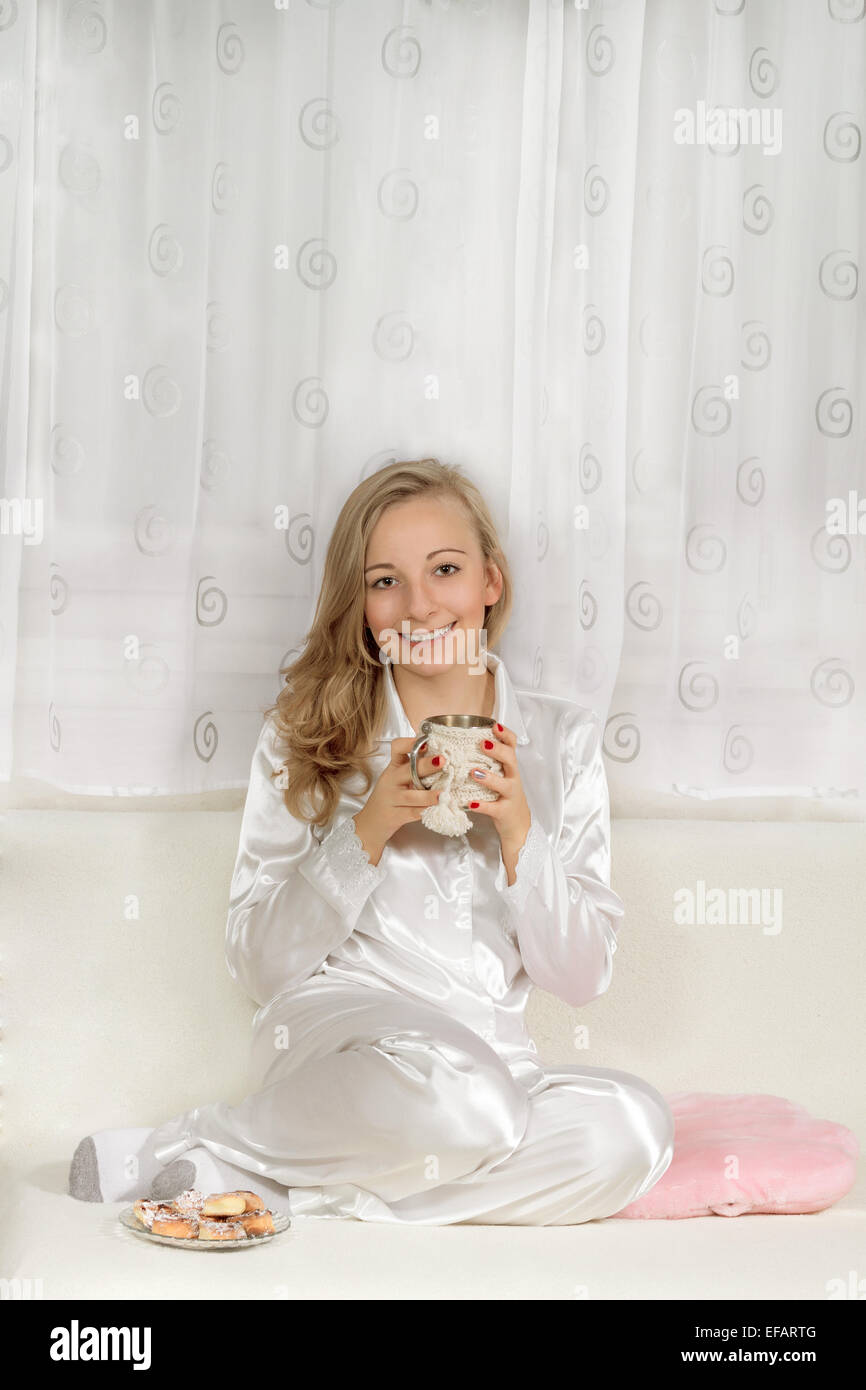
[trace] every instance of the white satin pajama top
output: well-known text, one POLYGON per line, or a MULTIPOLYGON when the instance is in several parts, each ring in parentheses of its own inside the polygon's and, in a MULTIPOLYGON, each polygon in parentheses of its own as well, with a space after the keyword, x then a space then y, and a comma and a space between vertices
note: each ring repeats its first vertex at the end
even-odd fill
MULTIPOLYGON (((494 719, 516 733, 518 765, 532 820, 516 866, 516 882, 509 887, 493 820, 471 811, 472 830, 457 837, 445 837, 415 821, 402 826, 387 843, 377 866, 372 866, 351 821, 370 794, 358 795, 360 776, 346 780, 336 815, 324 830, 291 818, 272 770, 281 766, 272 718, 264 724, 255 749, 230 894, 225 957, 231 975, 260 1006, 253 1027, 263 1022, 268 1006, 315 975, 364 983, 439 1007, 477 1033, 505 1059, 515 1077, 531 1091, 546 1083, 523 1017, 532 984, 575 1006, 588 1003, 608 989, 623 903, 609 885, 609 806, 598 716, 565 698, 514 689, 502 658, 489 650, 486 657, 495 677, 494 719)), ((389 759, 391 739, 416 736, 398 695, 391 666, 386 665, 387 717, 370 769, 377 778, 389 759)))

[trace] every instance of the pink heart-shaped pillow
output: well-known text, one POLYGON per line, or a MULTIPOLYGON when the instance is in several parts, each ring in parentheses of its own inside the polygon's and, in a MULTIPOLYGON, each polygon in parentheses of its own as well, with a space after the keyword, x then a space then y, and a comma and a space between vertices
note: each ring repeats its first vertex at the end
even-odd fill
POLYGON ((775 1095, 678 1092, 665 1096, 675 1118, 674 1155, 667 1169, 648 1192, 615 1214, 616 1218, 674 1219, 710 1215, 737 1216, 744 1214, 799 1214, 824 1210, 845 1195, 855 1183, 859 1144, 855 1135, 843 1125, 813 1117, 799 1104, 775 1095))

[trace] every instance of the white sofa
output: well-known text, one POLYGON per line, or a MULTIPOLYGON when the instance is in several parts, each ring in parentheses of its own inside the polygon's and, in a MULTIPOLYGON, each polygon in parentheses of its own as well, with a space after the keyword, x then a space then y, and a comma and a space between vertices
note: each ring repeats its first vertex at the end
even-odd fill
MULTIPOLYGON (((611 1220, 557 1228, 464 1226, 411 1228, 299 1218, 288 1234, 248 1252, 180 1252, 149 1243, 120 1228, 116 1215, 123 1205, 79 1203, 65 1190, 70 1157, 80 1137, 99 1128, 154 1125, 185 1107, 246 1093, 249 1029, 255 1009, 227 974, 222 949, 228 888, 238 840, 243 791, 165 800, 148 808, 69 797, 49 789, 2 812, 4 1068, 0 1278, 24 1282, 3 1287, 47 1298, 533 1299, 826 1298, 833 1282, 863 1269, 864 1179, 832 1209, 807 1216, 712 1217, 671 1222, 611 1220)), ((623 1068, 645 1077, 665 1093, 678 1090, 763 1091, 786 1096, 864 1135, 863 902, 866 891, 866 829, 858 822, 716 820, 705 806, 687 819, 613 819, 613 885, 626 903, 610 990, 580 1011, 536 990, 529 1019, 541 1058, 623 1068), (757 926, 676 926, 672 894, 700 880, 712 887, 783 887, 784 928, 770 935, 757 926), (575 1050, 575 1023, 587 1025, 589 1048, 575 1050)))

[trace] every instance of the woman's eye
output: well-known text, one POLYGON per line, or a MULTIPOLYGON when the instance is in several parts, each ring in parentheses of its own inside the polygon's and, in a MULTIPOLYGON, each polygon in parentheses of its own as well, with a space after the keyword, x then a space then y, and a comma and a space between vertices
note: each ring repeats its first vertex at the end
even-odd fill
MULTIPOLYGON (((460 567, 450 562, 443 562, 443 564, 437 567, 437 570, 445 569, 449 569, 455 572, 459 572, 460 567)), ((384 580, 389 579, 394 579, 394 576, 382 576, 371 584, 374 589, 379 587, 384 580)), ((443 577, 450 577, 449 574, 443 577)))

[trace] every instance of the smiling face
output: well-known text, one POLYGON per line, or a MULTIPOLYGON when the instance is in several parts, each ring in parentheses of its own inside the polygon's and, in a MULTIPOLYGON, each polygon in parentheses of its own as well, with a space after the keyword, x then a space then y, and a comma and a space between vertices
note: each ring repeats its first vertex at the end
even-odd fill
POLYGON ((450 666, 460 651, 478 650, 478 639, 435 636, 406 650, 408 644, 387 639, 389 628, 402 635, 404 622, 409 633, 435 634, 442 628, 476 634, 483 628, 485 606, 492 606, 501 594, 503 581, 497 566, 485 564, 474 528, 459 502, 451 497, 418 497, 392 505, 381 515, 370 536, 365 559, 365 617, 380 647, 398 662, 412 661, 412 666, 450 666))

